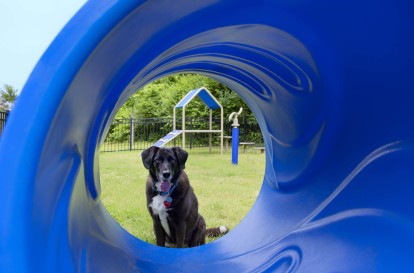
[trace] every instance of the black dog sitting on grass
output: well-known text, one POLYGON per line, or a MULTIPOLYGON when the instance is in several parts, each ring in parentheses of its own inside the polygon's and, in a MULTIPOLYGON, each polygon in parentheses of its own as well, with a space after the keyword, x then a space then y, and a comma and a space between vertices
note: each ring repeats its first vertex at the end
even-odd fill
POLYGON ((210 236, 215 237, 224 234, 228 231, 226 227, 222 226, 217 228, 206 229, 205 219, 198 213, 198 203, 197 198, 191 186, 188 178, 184 170, 188 155, 186 151, 178 147, 168 148, 161 148, 153 146, 142 152, 141 155, 144 167, 149 170, 149 175, 146 184, 146 189, 147 207, 152 218, 157 246, 175 246, 179 248, 199 246, 205 244, 205 237, 210 236))

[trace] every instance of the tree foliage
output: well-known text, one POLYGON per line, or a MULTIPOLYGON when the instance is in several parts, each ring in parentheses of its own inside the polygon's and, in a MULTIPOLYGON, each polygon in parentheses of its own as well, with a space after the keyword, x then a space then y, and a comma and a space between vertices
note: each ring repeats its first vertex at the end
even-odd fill
POLYGON ((5 84, 0 90, 0 110, 3 111, 10 111, 13 107, 18 95, 17 94, 18 90, 13 88, 11 85, 9 85, 5 84))
MULTIPOLYGON (((157 80, 145 86, 128 99, 128 100, 121 108, 117 114, 116 118, 128 118, 132 116, 139 118, 172 117, 174 106, 191 90, 201 87, 206 87, 212 94, 222 105, 224 109, 224 118, 228 117, 231 112, 238 111, 242 106, 244 110, 243 115, 253 117, 252 113, 242 99, 233 91, 221 83, 210 78, 197 74, 177 74, 157 80)), ((186 116, 199 117, 204 117, 208 116, 209 110, 205 104, 197 97, 186 107, 186 116)), ((220 111, 213 111, 213 115, 220 116, 220 111)))

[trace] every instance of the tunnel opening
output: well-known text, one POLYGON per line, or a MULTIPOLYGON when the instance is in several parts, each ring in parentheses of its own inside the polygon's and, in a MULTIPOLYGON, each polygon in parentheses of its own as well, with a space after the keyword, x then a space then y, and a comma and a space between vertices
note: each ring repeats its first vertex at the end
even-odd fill
MULTIPOLYGON (((220 134, 198 133, 186 133, 186 149, 189 153, 186 170, 199 202, 199 211, 207 223, 207 228, 225 226, 231 230, 240 223, 251 208, 257 197, 264 177, 265 159, 263 137, 254 115, 245 103, 236 93, 217 81, 202 75, 189 73, 172 75, 155 81, 143 87, 130 97, 119 110, 112 123, 105 141, 100 147, 99 161, 101 192, 101 200, 114 219, 131 234, 148 243, 155 244, 152 222, 146 206, 145 193, 145 184, 148 174, 141 162, 140 153, 145 149, 153 145, 172 129, 172 107, 190 91, 204 85, 224 107, 224 132, 226 142, 221 152, 220 134), (229 115, 241 107, 245 110, 239 117, 240 127, 240 143, 249 143, 249 146, 237 146, 239 157, 238 166, 232 164, 232 121, 228 120, 229 115)), ((188 105, 186 127, 190 129, 208 129, 209 125, 208 107, 199 99, 188 105)), ((181 135, 164 146, 166 147, 183 146, 181 135)), ((220 112, 212 113, 214 129, 219 129, 220 112)), ((207 244, 218 238, 207 237, 207 244)))

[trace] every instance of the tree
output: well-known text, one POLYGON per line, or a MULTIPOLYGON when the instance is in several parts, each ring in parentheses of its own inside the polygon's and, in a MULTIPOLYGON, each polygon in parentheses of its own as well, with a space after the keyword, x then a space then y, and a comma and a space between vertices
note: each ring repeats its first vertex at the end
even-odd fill
POLYGON ((16 100, 18 96, 17 92, 19 91, 11 86, 6 84, 0 90, 0 110, 3 111, 10 111, 13 107, 16 100))
MULTIPOLYGON (((225 122, 228 122, 228 116, 233 112, 238 112, 241 106, 244 110, 242 116, 248 118, 255 118, 250 110, 242 99, 236 93, 220 82, 199 74, 176 74, 156 80, 140 89, 126 101, 116 114, 115 119, 140 118, 158 118, 167 117, 172 119, 173 111, 174 106, 190 91, 202 87, 206 87, 219 102, 223 106, 225 122)), ((209 117, 209 109, 200 98, 195 98, 186 108, 186 116, 193 118, 193 125, 198 128, 208 124, 197 119, 209 117)), ((107 139, 121 142, 125 141, 129 135, 121 134, 125 129, 125 125, 129 129, 129 125, 113 123, 109 131, 107 139)), ((217 110, 213 112, 213 117, 218 118, 221 112, 217 110)), ((178 109, 176 117, 180 119, 182 109, 178 109)))
MULTIPOLYGON (((139 90, 122 106, 117 115, 117 118, 129 118, 134 111, 134 116, 139 118, 160 117, 171 117, 173 112, 173 107, 191 90, 205 86, 222 105, 224 109, 224 118, 228 117, 231 112, 239 111, 240 107, 244 107, 243 116, 250 117, 254 116, 243 100, 233 91, 223 84, 205 76, 198 74, 176 74, 155 81, 145 86, 139 90)), ((208 109, 200 99, 194 99, 186 110, 187 116, 191 116, 195 118, 208 116, 208 109)), ((220 115, 219 111, 213 111, 214 115, 220 115)))

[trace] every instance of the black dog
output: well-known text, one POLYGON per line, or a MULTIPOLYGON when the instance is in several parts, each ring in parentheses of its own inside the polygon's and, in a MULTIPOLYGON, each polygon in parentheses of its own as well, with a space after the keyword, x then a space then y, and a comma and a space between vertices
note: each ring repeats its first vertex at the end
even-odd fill
POLYGON ((219 228, 206 229, 205 219, 198 213, 198 202, 184 169, 189 154, 184 150, 178 147, 168 148, 160 148, 153 146, 143 151, 141 155, 143 164, 149 171, 149 175, 146 184, 147 207, 153 220, 154 230, 156 238, 156 244, 159 246, 170 246, 175 245, 180 248, 198 246, 204 244, 206 236, 216 236, 227 233, 227 228, 223 226, 219 228))

